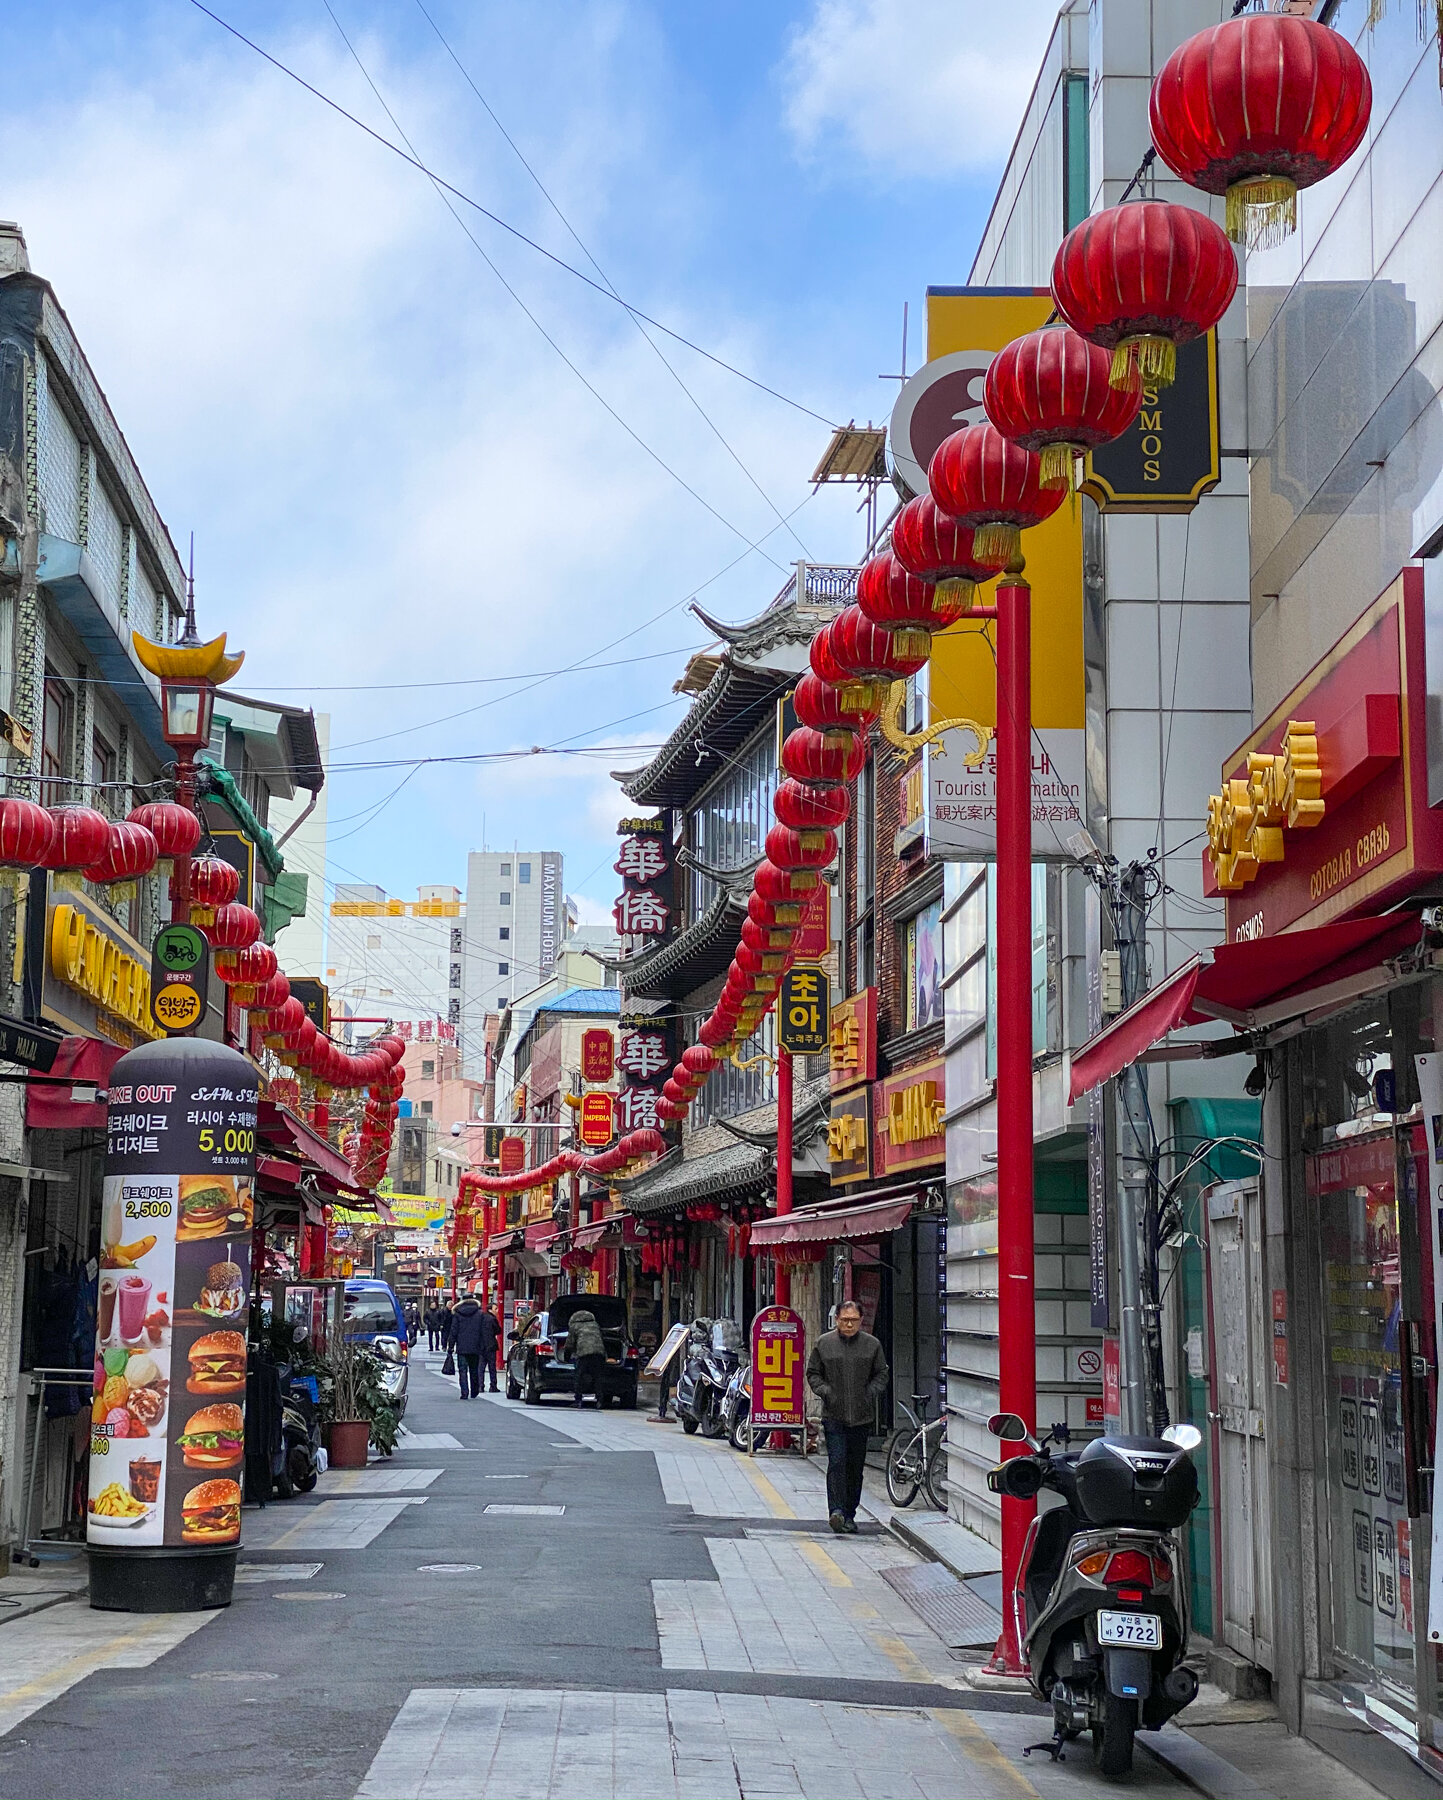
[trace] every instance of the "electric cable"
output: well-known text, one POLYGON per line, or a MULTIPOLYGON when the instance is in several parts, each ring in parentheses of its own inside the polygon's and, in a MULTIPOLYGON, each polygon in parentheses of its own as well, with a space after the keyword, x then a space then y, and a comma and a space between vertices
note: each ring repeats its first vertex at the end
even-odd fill
POLYGON ((439 175, 365 123, 200 1, 191 0, 192 5, 233 37, 369 137, 494 224, 629 313, 753 387, 834 430, 836 422, 736 367, 613 293, 439 175))

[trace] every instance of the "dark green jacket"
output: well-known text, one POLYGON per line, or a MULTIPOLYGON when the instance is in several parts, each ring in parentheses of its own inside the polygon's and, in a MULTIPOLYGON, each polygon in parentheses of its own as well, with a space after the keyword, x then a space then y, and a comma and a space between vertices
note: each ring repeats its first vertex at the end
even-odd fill
POLYGON ((572 1360, 591 1355, 605 1355, 605 1343, 600 1329, 592 1312, 588 1310, 579 1310, 571 1315, 564 1350, 565 1355, 572 1360))
POLYGON ((849 1341, 834 1329, 822 1335, 813 1348, 807 1367, 807 1383, 822 1402, 823 1419, 851 1426, 870 1424, 875 1417, 875 1400, 886 1390, 889 1368, 880 1341, 862 1329, 849 1341))

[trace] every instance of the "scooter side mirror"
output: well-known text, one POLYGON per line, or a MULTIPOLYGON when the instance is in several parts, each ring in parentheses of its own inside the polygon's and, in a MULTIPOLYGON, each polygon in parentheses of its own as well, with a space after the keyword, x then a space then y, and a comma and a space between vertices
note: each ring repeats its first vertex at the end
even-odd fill
POLYGON ((989 1416, 987 1427, 990 1434, 1006 1441, 1026 1441, 1030 1435, 1024 1420, 1016 1413, 1000 1412, 989 1416))
POLYGON ((1197 1427, 1189 1423, 1179 1423, 1165 1428, 1162 1434, 1163 1439, 1186 1451, 1193 1451, 1202 1444, 1202 1434, 1197 1427))

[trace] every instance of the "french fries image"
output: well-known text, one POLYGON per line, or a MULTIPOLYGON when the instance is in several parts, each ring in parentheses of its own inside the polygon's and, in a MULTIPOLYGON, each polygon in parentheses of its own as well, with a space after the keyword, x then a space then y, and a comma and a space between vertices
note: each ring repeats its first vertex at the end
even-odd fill
POLYGON ((111 1482, 90 1502, 90 1512, 99 1517, 131 1519, 144 1514, 147 1509, 144 1504, 136 1500, 116 1482, 111 1482))

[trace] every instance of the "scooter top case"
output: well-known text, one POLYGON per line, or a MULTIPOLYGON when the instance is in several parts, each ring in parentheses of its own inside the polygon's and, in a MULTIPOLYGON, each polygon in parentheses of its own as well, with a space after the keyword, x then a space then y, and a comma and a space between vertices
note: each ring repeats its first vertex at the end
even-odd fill
POLYGON ((1146 1437, 1106 1436, 1087 1443, 1075 1462, 1077 1505, 1087 1522, 1096 1527, 1129 1527, 1167 1532, 1183 1524, 1199 1500, 1198 1476, 1189 1451, 1170 1441, 1146 1437))

